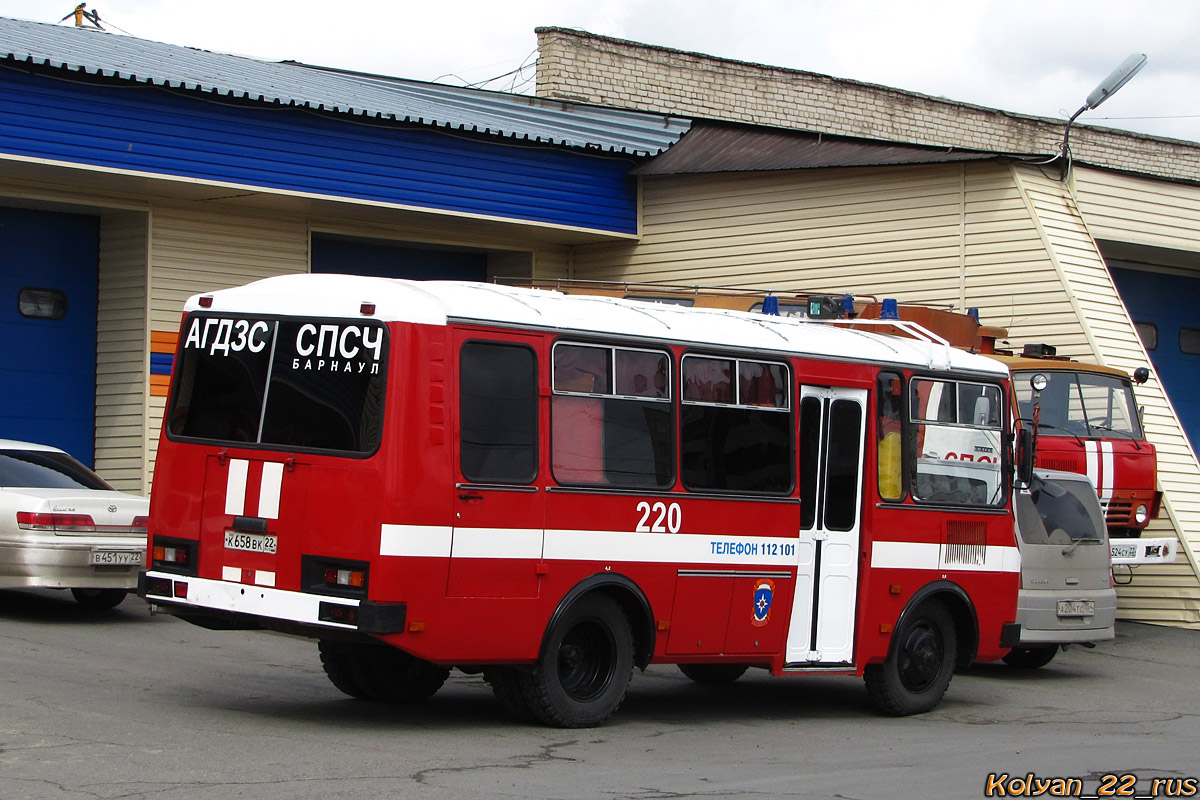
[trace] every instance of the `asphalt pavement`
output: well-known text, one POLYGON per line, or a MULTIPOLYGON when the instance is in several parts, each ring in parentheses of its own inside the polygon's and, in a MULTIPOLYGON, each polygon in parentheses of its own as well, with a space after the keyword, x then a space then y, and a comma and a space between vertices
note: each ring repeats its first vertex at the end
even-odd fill
POLYGON ((893 720, 873 712, 860 679, 849 677, 776 678, 754 669, 731 687, 695 685, 670 665, 635 674, 626 701, 608 725, 588 730, 558 730, 514 722, 504 715, 480 677, 455 672, 441 692, 420 707, 389 707, 353 700, 339 693, 323 676, 314 642, 276 634, 207 631, 167 616, 153 616, 136 596, 109 612, 85 613, 64 592, 0 590, 0 800, 327 800, 548 798, 554 800, 832 798, 949 798, 1052 795, 1054 787, 1076 796, 1167 796, 1200 796, 1200 631, 1118 623, 1118 637, 1093 649, 1073 648, 1041 670, 1019 671, 1000 664, 979 665, 955 677, 941 706, 921 716, 893 720))

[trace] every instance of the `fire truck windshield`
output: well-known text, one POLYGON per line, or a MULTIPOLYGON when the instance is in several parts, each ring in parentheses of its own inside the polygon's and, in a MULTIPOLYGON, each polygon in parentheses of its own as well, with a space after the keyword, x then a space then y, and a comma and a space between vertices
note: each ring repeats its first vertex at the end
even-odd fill
MULTIPOLYGON (((1114 376, 1074 371, 1037 371, 1046 376, 1049 382, 1038 398, 1040 407, 1039 420, 1043 435, 1072 435, 1082 437, 1107 437, 1112 434, 1137 440, 1143 438, 1131 384, 1114 376)), ((1029 382, 1035 371, 1023 371, 1013 373, 1013 386, 1018 398, 1020 414, 1024 419, 1032 419, 1034 394, 1029 382)))
POLYGON ((296 449, 329 450, 366 454, 376 451, 381 436, 388 337, 384 325, 367 320, 270 318, 195 312, 185 321, 167 427, 169 436, 296 449))

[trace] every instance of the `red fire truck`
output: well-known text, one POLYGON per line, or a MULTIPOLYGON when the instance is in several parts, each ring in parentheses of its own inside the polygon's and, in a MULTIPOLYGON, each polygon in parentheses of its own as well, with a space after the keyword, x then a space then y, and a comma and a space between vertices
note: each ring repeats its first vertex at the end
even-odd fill
POLYGON ((860 674, 880 710, 899 715, 923 712, 939 702, 957 665, 1000 659, 1021 641, 1015 618, 1021 559, 1014 531, 1009 371, 993 359, 920 341, 788 319, 482 284, 295 274, 191 298, 185 309, 153 486, 148 561, 138 592, 157 608, 211 629, 270 629, 314 638, 330 681, 352 697, 414 703, 434 694, 453 668, 483 673, 503 707, 517 717, 570 728, 599 724, 618 708, 634 667, 671 662, 698 682, 731 682, 753 665, 777 674, 860 674))

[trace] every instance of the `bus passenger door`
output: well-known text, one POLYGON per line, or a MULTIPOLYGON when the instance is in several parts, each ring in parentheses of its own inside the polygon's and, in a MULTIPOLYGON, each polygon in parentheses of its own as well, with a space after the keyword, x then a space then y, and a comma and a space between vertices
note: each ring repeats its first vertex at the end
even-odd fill
POLYGON ((860 519, 867 392, 863 389, 804 386, 800 387, 799 456, 801 504, 797 578, 785 656, 786 664, 795 667, 852 663, 859 559, 860 519))

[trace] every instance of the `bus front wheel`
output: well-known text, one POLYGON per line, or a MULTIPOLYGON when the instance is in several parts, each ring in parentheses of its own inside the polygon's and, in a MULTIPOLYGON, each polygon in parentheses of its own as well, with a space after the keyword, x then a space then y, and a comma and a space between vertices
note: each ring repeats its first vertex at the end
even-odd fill
POLYGON ((547 635, 542 654, 533 669, 526 673, 518 673, 526 707, 533 717, 546 724, 564 728, 592 727, 605 721, 614 713, 624 698, 632 674, 634 645, 629 619, 618 603, 610 597, 594 594, 580 599, 564 611, 553 624, 547 635))
POLYGON ((883 663, 867 665, 864 678, 871 700, 880 711, 895 716, 903 716, 926 712, 938 704, 947 689, 953 674, 957 646, 955 628, 949 613, 941 603, 930 601, 921 604, 907 617, 894 635, 889 655, 883 663))

